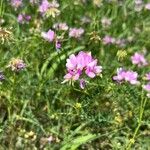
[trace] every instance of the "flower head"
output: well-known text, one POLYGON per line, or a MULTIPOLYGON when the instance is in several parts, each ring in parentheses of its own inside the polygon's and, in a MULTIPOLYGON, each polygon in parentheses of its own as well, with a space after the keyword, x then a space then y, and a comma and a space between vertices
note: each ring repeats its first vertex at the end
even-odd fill
POLYGON ((144 55, 136 52, 131 58, 132 63, 138 65, 138 67, 147 65, 147 62, 145 58, 144 59, 144 55))
MULTIPOLYGON (((67 73, 64 77, 66 82, 67 81, 74 81, 79 79, 81 75, 86 75, 91 78, 95 78, 94 77, 102 72, 102 67, 97 65, 97 59, 93 59, 90 52, 84 52, 82 51, 77 54, 79 55, 73 55, 75 54, 70 55, 69 59, 67 59, 66 68, 67 66, 67 73)), ((85 82, 83 78, 80 81, 80 86, 83 90, 85 83, 85 82)))
POLYGON ((15 8, 16 9, 20 7, 21 5, 22 7, 22 0, 11 0, 11 6, 15 8))
POLYGON ((17 19, 20 24, 28 23, 31 19, 31 16, 29 15, 23 14, 19 14, 17 19))
POLYGON ((150 3, 148 3, 145 5, 145 9, 150 10, 150 3))
POLYGON ((114 38, 110 36, 106 35, 103 39, 103 42, 106 46, 107 44, 111 44, 115 43, 115 38, 114 38))
POLYGON ((65 23, 57 23, 53 25, 53 28, 57 30, 60 30, 64 31, 68 30, 68 25, 65 23))
POLYGON ((80 38, 83 33, 84 33, 84 29, 82 28, 70 28, 69 33, 69 37, 80 38))
POLYGON ((51 42, 55 39, 55 32, 53 30, 49 29, 48 32, 42 32, 41 35, 46 41, 51 42))
POLYGON ((145 75, 147 81, 148 79, 150 82, 150 72, 145 75))
POLYGON ((9 63, 8 67, 11 68, 12 71, 16 71, 17 72, 24 69, 26 66, 26 65, 22 59, 18 59, 17 57, 17 59, 13 58, 9 63))
POLYGON ((39 7, 39 11, 43 14, 41 15, 46 15, 47 17, 51 16, 54 17, 60 14, 60 12, 57 8, 59 7, 59 3, 56 3, 58 2, 54 0, 51 2, 46 1, 48 0, 43 0, 40 6, 39 7))
POLYGON ((127 71, 122 68, 118 68, 120 69, 117 69, 117 75, 115 76, 113 76, 113 80, 114 80, 120 83, 124 81, 130 82, 129 83, 134 85, 135 84, 139 84, 139 81, 137 81, 138 76, 137 72, 131 71, 132 70, 127 70, 127 71))

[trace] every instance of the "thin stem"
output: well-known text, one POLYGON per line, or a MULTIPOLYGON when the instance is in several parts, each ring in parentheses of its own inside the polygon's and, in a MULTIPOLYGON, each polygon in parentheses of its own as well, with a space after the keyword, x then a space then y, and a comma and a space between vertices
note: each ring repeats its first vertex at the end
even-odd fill
POLYGON ((141 125, 144 112, 144 109, 147 101, 147 97, 144 101, 143 95, 143 91, 142 93, 142 97, 141 101, 140 112, 138 124, 134 132, 132 139, 131 138, 129 143, 130 144, 128 144, 126 149, 129 150, 130 150, 132 145, 134 144, 136 136, 138 132, 141 125))

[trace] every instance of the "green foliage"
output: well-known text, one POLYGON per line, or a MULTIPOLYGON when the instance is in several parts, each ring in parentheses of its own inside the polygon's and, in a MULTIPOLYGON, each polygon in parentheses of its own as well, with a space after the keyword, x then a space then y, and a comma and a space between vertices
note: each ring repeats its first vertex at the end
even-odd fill
POLYGON ((55 17, 42 17, 38 10, 38 6, 29 4, 29 1, 24 1, 24 6, 16 10, 10 5, 10 1, 4 0, 0 0, 0 57, 1 55, 0 70, 5 74, 5 80, 0 83, 0 150, 6 149, 31 149, 74 150, 78 149, 85 150, 92 150, 96 149, 105 150, 122 150, 126 149, 149 150, 150 122, 149 118, 150 114, 149 108, 150 104, 145 92, 141 86, 147 82, 143 78, 146 72, 150 72, 149 65, 141 68, 131 64, 131 56, 137 51, 143 52, 147 49, 146 57, 149 62, 150 55, 149 53, 150 45, 150 27, 149 29, 150 22, 149 11, 143 8, 141 12, 136 12, 134 8, 134 2, 129 0, 123 1, 114 0, 110 2, 104 0, 100 0, 100 6, 95 4, 92 0, 76 0, 65 0, 59 1, 60 5, 60 15, 55 17), (102 77, 98 76, 94 79, 90 79, 85 89, 80 89, 78 80, 73 86, 67 83, 63 84, 63 77, 66 73, 66 59, 72 54, 76 54, 80 51, 90 51, 99 64, 103 66, 102 77), (62 32, 56 31, 56 34, 61 37, 63 35, 61 51, 56 50, 55 43, 50 43, 44 40, 41 36, 41 32, 52 29, 53 24, 58 22, 66 22, 69 27, 80 27, 84 28, 85 32, 81 39, 73 39, 68 36, 68 31, 62 32), (116 69, 123 66, 127 69, 137 71, 139 75, 138 80, 142 83, 138 86, 133 86, 128 83, 118 84, 111 79, 116 73, 116 69), (103 43, 103 38, 106 34, 116 38, 127 39, 133 39, 123 47, 111 44, 107 45, 103 43), (25 61, 26 68, 18 72, 14 72, 7 66, 12 58, 19 58, 25 61), (31 15, 32 19, 28 24, 19 24, 17 21, 17 15, 21 13, 26 13, 31 15), (104 28, 100 20, 104 17, 110 18, 112 22, 110 28, 104 28), (2 31, 8 32, 7 36, 2 40, 2 31), (84 24, 83 17, 85 17, 91 21, 84 24))

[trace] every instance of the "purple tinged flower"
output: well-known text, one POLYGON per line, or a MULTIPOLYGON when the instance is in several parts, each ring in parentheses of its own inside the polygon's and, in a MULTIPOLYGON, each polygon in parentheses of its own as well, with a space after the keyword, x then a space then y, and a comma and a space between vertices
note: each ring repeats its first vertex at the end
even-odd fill
POLYGON ((139 81, 137 81, 138 76, 137 72, 131 71, 127 71, 121 68, 117 69, 117 75, 113 77, 113 81, 114 80, 120 83, 124 81, 130 82, 129 83, 134 85, 135 84, 139 84, 139 81))
POLYGON ((86 85, 86 81, 84 79, 80 79, 80 88, 83 89, 84 89, 86 85))
POLYGON ((84 29, 82 28, 70 28, 69 33, 69 37, 80 38, 84 32, 84 29))
POLYGON ((57 30, 67 31, 68 29, 68 25, 65 23, 57 23, 53 25, 53 28, 57 30))
POLYGON ((43 0, 40 6, 39 5, 39 10, 41 13, 45 13, 49 7, 49 2, 47 0, 43 0))
POLYGON ((11 0, 11 4, 13 8, 14 7, 16 9, 18 9, 21 5, 22 7, 22 0, 11 0))
POLYGON ((135 84, 139 84, 139 81, 137 81, 138 76, 137 72, 131 71, 127 71, 125 74, 125 81, 128 81, 129 83, 134 85, 135 84))
POLYGON ((118 82, 122 82, 124 80, 126 73, 126 71, 122 68, 118 68, 117 71, 117 75, 115 76, 113 76, 113 80, 117 81, 118 82))
POLYGON ((116 39, 115 44, 121 47, 124 47, 126 44, 126 40, 124 39, 116 39))
POLYGON ((132 63, 136 65, 138 65, 138 67, 144 66, 148 64, 145 58, 144 59, 144 55, 136 52, 131 58, 132 63))
POLYGON ((19 23, 23 23, 23 19, 24 21, 23 16, 22 14, 21 14, 19 14, 17 20, 19 23))
POLYGON ((19 14, 17 20, 20 24, 28 23, 31 19, 31 16, 29 15, 23 14, 19 14))
MULTIPOLYGON (((49 10, 52 8, 54 10, 53 8, 57 8, 59 7, 59 3, 56 3, 58 2, 54 0, 51 2, 46 1, 48 0, 43 0, 40 6, 39 5, 39 10, 43 15, 49 10)), ((55 9, 55 10, 56 10, 57 9, 55 9)), ((59 14, 59 13, 58 12, 58 14, 59 14)))
MULTIPOLYGON (((67 66, 67 72, 68 72, 64 77, 66 82, 67 81, 74 80, 72 81, 78 80, 83 73, 85 73, 88 77, 93 78, 97 75, 98 75, 102 72, 102 68, 101 66, 97 66, 97 59, 93 59, 90 52, 84 52, 82 51, 78 53, 79 54, 75 56, 74 54, 70 55, 69 59, 67 59, 66 68, 67 66)), ((82 78, 80 82, 80 87, 83 88, 84 88, 84 82, 82 78)))
POLYGON ((111 36, 106 35, 103 39, 103 42, 106 46, 107 44, 111 44, 115 43, 115 38, 109 37, 111 36))
POLYGON ((145 5, 145 9, 150 10, 150 3, 148 3, 145 5))
POLYGON ((58 51, 61 47, 61 42, 58 40, 56 40, 55 45, 55 46, 58 51))
POLYGON ((144 91, 145 90, 148 92, 150 92, 150 83, 149 83, 143 86, 144 91))
POLYGON ((55 32, 53 30, 49 29, 48 32, 42 32, 41 35, 46 41, 50 42, 54 41, 55 37, 55 32))
POLYGON ((150 72, 145 75, 146 76, 146 80, 150 80, 150 72))
POLYGON ((23 60, 16 58, 18 59, 13 58, 9 63, 8 67, 11 68, 12 71, 16 71, 17 72, 24 69, 26 66, 26 65, 23 60))
POLYGON ((150 82, 148 83, 147 84, 142 86, 144 90, 148 92, 147 94, 147 98, 148 96, 150 99, 150 82))
POLYGON ((140 12, 143 8, 143 1, 141 0, 135 0, 135 11, 140 12))
POLYGON ((143 1, 141 0, 135 0, 135 4, 138 5, 143 3, 143 1))

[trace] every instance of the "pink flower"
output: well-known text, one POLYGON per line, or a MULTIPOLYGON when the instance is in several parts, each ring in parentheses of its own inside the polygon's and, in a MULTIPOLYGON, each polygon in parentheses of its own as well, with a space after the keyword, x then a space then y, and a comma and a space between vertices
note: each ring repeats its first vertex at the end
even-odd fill
POLYGON ((29 15, 23 14, 19 14, 17 20, 20 24, 28 23, 31 19, 31 16, 29 15))
POLYGON ((53 0, 52 2, 48 2, 48 0, 42 0, 42 2, 40 6, 39 7, 39 11, 43 14, 45 14, 46 13, 48 9, 53 8, 58 8, 59 7, 59 3, 58 5, 57 1, 53 0))
POLYGON ((125 81, 128 81, 129 83, 134 85, 135 84, 139 84, 139 80, 138 82, 137 79, 138 75, 137 72, 131 71, 127 71, 125 74, 125 81))
POLYGON ((43 0, 40 6, 39 5, 39 10, 41 13, 45 13, 47 11, 49 7, 49 2, 47 0, 43 0))
POLYGON ((113 38, 109 36, 106 35, 103 39, 103 42, 106 46, 107 44, 111 44, 115 43, 115 38, 113 38))
POLYGON ((55 45, 55 46, 58 51, 61 47, 61 42, 58 40, 56 40, 55 45))
POLYGON ((146 74, 146 80, 150 80, 150 72, 146 74))
POLYGON ((20 7, 21 5, 22 7, 22 0, 11 0, 11 4, 13 8, 14 7, 16 9, 20 7))
POLYGON ((69 37, 80 38, 83 33, 84 33, 84 29, 82 28, 70 28, 69 33, 69 37))
POLYGON ((145 9, 150 10, 150 3, 148 3, 145 5, 145 9))
POLYGON ((144 90, 148 92, 147 95, 148 98, 150 98, 150 82, 147 84, 142 86, 144 90))
POLYGON ((124 80, 126 73, 126 71, 122 68, 118 68, 117 71, 117 75, 113 77, 113 80, 117 80, 115 81, 120 82, 124 80))
MULTIPOLYGON (((82 74, 83 76, 83 73, 89 77, 91 78, 95 78, 94 77, 102 72, 102 68, 101 66, 97 66, 97 59, 93 59, 90 52, 84 52, 82 51, 77 54, 79 55, 73 55, 75 54, 70 55, 69 59, 67 59, 66 68, 67 66, 67 73, 64 77, 66 82, 67 81, 74 81, 79 79, 82 74)), ((81 80, 80 81, 80 86, 83 90, 84 86, 84 83, 83 79, 81 80)))
POLYGON ((143 84, 143 89, 147 91, 148 92, 150 92, 150 81, 148 84, 144 85, 143 84))
POLYGON ((43 38, 49 42, 52 42, 55 38, 55 32, 53 30, 49 29, 48 32, 42 32, 41 35, 43 38))
POLYGON ((144 55, 136 52, 131 58, 132 63, 138 65, 138 67, 147 65, 147 62, 145 58, 144 59, 144 55))
POLYGON ((120 68, 118 69, 117 70, 117 75, 113 77, 113 81, 114 80, 120 83, 124 81, 126 81, 130 83, 131 84, 139 84, 139 81, 137 81, 138 76, 137 72, 131 71, 127 71, 121 68, 120 68))
POLYGON ((86 82, 84 79, 80 79, 80 88, 83 89, 85 88, 86 82))
POLYGON ((68 25, 65 23, 57 23, 53 25, 53 28, 57 30, 67 31, 68 29, 68 25))

